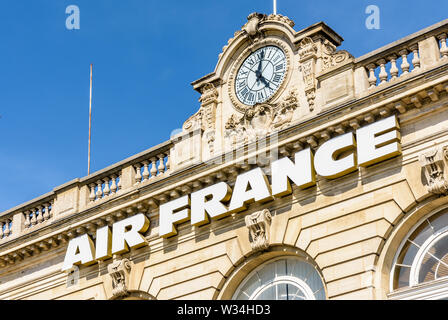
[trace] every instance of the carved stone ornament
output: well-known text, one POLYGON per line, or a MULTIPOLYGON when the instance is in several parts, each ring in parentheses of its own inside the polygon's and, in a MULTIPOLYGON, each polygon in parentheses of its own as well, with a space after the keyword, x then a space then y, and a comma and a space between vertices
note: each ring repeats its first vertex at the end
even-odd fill
POLYGON ((187 131, 199 129, 200 128, 205 131, 204 134, 207 140, 210 152, 212 153, 214 152, 215 130, 216 110, 218 102, 219 92, 212 83, 206 83, 201 89, 202 94, 199 100, 201 106, 198 112, 192 116, 184 123, 183 130, 187 131))
POLYGON ((322 62, 322 70, 324 71, 340 64, 353 58, 353 56, 347 51, 343 50, 337 51, 335 46, 327 40, 326 39, 323 47, 322 62))
POLYGON ((427 182, 428 183, 427 188, 429 192, 436 194, 440 194, 444 195, 448 194, 448 184, 446 168, 447 166, 447 146, 443 147, 437 147, 425 153, 419 155, 419 161, 424 171, 427 182))
POLYGON ((249 36, 253 38, 259 36, 259 31, 258 29, 260 22, 266 18, 266 15, 258 13, 251 13, 247 18, 248 22, 242 27, 242 30, 246 32, 249 36))
POLYGON ((316 82, 315 67, 317 56, 317 52, 318 48, 311 38, 307 37, 300 42, 299 47, 299 53, 301 66, 301 70, 304 83, 305 87, 305 92, 308 102, 310 111, 314 111, 314 104, 316 89, 316 82))
POLYGON ((264 209, 264 210, 256 212, 252 214, 245 217, 245 222, 246 226, 249 230, 249 237, 252 249, 255 251, 264 250, 269 247, 269 233, 272 217, 268 209, 264 209))
POLYGON ((126 296, 129 294, 128 290, 130 273, 131 269, 131 262, 127 259, 122 259, 118 256, 115 255, 112 263, 108 267, 108 272, 111 277, 112 281, 112 292, 113 298, 116 298, 126 296))
POLYGON ((284 100, 277 104, 269 104, 265 103, 261 104, 257 104, 247 109, 243 116, 239 117, 234 114, 228 119, 225 125, 224 137, 226 143, 226 147, 237 147, 244 144, 266 136, 275 131, 281 130, 289 126, 292 120, 294 111, 298 108, 299 104, 298 103, 297 92, 293 89, 284 100))

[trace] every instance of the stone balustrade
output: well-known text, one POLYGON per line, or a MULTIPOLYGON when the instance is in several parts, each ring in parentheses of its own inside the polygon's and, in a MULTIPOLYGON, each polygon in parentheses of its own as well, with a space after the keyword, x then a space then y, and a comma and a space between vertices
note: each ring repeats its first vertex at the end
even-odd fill
POLYGON ((448 28, 445 23, 440 23, 397 41, 356 59, 356 64, 365 68, 367 74, 368 90, 383 86, 388 83, 396 83, 404 77, 408 75, 415 74, 422 70, 426 70, 440 61, 448 58, 448 51, 447 40, 448 28))
POLYGON ((53 217, 53 201, 51 202, 47 202, 40 204, 37 206, 28 210, 24 211, 24 227, 27 229, 33 228, 38 225, 49 220, 53 217))
POLYGON ((153 179, 160 176, 169 174, 170 164, 169 153, 161 153, 142 161, 135 164, 134 165, 135 172, 134 177, 134 183, 139 184, 153 179))
POLYGON ((382 85, 388 82, 396 81, 398 78, 408 74, 411 72, 417 72, 420 68, 421 63, 420 62, 418 44, 414 44, 408 47, 399 48, 394 52, 371 63, 366 66, 366 69, 368 73, 368 80, 370 87, 368 88, 374 88, 382 85))
POLYGON ((122 188, 121 179, 122 181, 121 175, 121 171, 113 174, 108 175, 94 182, 89 184, 89 201, 92 202, 102 199, 115 194, 119 192, 122 188))

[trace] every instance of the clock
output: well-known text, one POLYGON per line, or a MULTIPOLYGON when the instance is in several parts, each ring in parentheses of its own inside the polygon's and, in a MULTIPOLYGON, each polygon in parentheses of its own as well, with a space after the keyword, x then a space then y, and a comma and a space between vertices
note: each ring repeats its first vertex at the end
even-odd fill
POLYGON ((279 89, 285 77, 287 69, 287 59, 283 50, 276 46, 272 45, 268 45, 258 49, 248 56, 241 65, 236 75, 234 84, 236 96, 241 103, 247 106, 252 106, 256 104, 265 102, 271 98, 279 89))

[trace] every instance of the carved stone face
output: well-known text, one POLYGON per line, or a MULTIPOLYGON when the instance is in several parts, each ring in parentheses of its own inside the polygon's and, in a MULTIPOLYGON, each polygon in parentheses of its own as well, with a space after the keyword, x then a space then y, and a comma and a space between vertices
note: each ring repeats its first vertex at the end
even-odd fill
POLYGON ((239 68, 235 81, 235 93, 240 102, 246 105, 251 106, 257 103, 262 103, 266 101, 277 92, 285 77, 287 66, 286 56, 282 49, 276 46, 269 45, 258 49, 247 57, 239 68))

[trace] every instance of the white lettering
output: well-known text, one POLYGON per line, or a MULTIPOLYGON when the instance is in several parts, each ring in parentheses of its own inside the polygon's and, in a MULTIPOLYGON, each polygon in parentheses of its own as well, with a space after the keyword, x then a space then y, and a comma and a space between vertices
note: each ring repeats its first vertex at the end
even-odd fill
POLYGON ((73 239, 69 242, 62 268, 62 271, 66 271, 70 270, 74 265, 78 265, 82 264, 84 265, 88 265, 94 262, 94 256, 95 250, 93 242, 91 238, 86 234, 81 236, 73 239))
POLYGON ((312 164, 313 160, 313 155, 309 148, 295 153, 295 164, 290 159, 286 157, 276 161, 271 164, 272 184, 272 195, 279 197, 287 195, 292 193, 290 181, 291 180, 299 187, 303 189, 311 186, 315 184, 315 178, 314 169, 312 164))
POLYGON ((190 199, 189 195, 187 195, 174 200, 161 205, 159 209, 159 220, 160 224, 159 229, 159 235, 166 238, 177 234, 177 229, 176 231, 175 225, 186 221, 190 219, 190 209, 188 208, 190 205, 190 199))
POLYGON ((229 212, 238 212, 246 209, 245 205, 255 201, 260 202, 266 201, 272 199, 271 194, 269 183, 266 177, 261 168, 257 168, 237 176, 236 180, 233 193, 229 207, 229 212))
POLYGON ((228 215, 228 211, 226 207, 222 202, 230 200, 232 190, 224 181, 195 192, 191 194, 191 225, 199 226, 209 222, 208 215, 212 218, 218 219, 228 215))
POLYGON ((358 160, 360 166, 365 167, 401 154, 401 147, 399 143, 401 137, 399 131, 399 124, 395 115, 371 124, 359 129, 356 131, 358 160))
POLYGON ((140 233, 146 232, 149 227, 149 220, 145 215, 141 213, 120 221, 113 224, 112 245, 112 254, 120 254, 129 251, 129 247, 132 248, 137 248, 142 246, 146 244, 146 240, 140 233))
POLYGON ((316 172, 321 176, 329 179, 333 179, 357 170, 356 164, 355 149, 356 144, 353 133, 348 133, 332 139, 326 142, 316 151, 314 163, 316 172), (353 151, 351 153, 339 159, 340 155, 349 151, 353 151))

